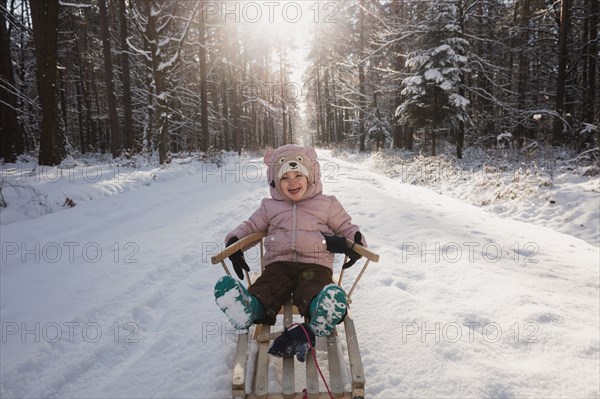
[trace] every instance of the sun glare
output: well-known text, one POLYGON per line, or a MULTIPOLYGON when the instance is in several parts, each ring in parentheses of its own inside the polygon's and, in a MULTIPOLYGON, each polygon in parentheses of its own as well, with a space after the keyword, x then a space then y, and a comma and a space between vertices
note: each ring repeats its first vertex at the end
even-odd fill
POLYGON ((254 26, 258 29, 268 33, 278 35, 284 37, 294 35, 296 32, 304 30, 310 23, 315 21, 315 15, 318 15, 318 2, 313 3, 305 1, 245 1, 237 4, 235 12, 238 12, 243 22, 254 26))
MULTIPOLYGON (((229 2, 221 7, 221 17, 231 21, 235 18, 243 25, 243 31, 247 32, 249 37, 242 37, 242 40, 257 40, 261 47, 271 48, 272 62, 276 71, 280 63, 280 56, 285 57, 290 83, 286 88, 290 95, 300 103, 302 98, 303 86, 302 78, 308 66, 307 59, 308 50, 312 42, 314 27, 324 18, 323 2, 313 1, 244 1, 242 2, 229 2)), ((302 105, 298 103, 300 109, 302 114, 302 105)))
POLYGON ((308 55, 314 39, 313 34, 320 24, 332 24, 339 23, 341 2, 337 1, 300 0, 296 1, 212 1, 206 2, 204 12, 209 19, 216 23, 236 24, 242 33, 240 40, 252 51, 265 51, 270 57, 272 75, 270 78, 273 84, 280 84, 280 66, 284 65, 287 76, 284 91, 288 93, 286 97, 289 105, 294 102, 301 118, 305 118, 306 106, 304 100, 306 96, 306 88, 303 82, 303 78, 308 68, 308 55))

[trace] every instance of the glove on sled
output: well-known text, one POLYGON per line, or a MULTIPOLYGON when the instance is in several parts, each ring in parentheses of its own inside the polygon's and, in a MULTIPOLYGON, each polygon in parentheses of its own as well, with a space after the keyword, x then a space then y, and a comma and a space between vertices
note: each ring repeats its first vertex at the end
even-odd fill
POLYGON ((299 362, 304 362, 309 349, 315 345, 315 335, 305 322, 300 326, 296 326, 289 330, 286 327, 281 336, 277 337, 274 341, 269 350, 268 353, 274 356, 282 358, 288 358, 295 355, 299 362), (310 344, 306 335, 307 333, 310 339, 310 344))
MULTIPOLYGON (((348 268, 355 264, 357 260, 361 258, 361 255, 360 255, 347 246, 347 242, 345 237, 335 235, 331 236, 323 234, 326 240, 327 250, 333 253, 342 253, 349 257, 349 260, 342 266, 343 270, 348 268)), ((354 236, 354 243, 357 244, 362 245, 362 235, 360 232, 356 232, 354 236)))
MULTIPOLYGON (((243 274, 242 269, 248 271, 250 270, 248 265, 245 260, 243 252, 240 249, 229 256, 229 258, 233 265, 234 271, 241 280, 245 279, 243 274)), ((238 237, 234 236, 229 239, 225 246, 229 246, 238 241, 238 237)))

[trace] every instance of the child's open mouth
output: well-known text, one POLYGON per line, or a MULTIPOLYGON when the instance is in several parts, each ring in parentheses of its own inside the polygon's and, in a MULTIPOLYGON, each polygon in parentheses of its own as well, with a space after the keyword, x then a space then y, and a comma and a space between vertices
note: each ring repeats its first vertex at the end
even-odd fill
POLYGON ((299 193, 301 189, 301 187, 296 187, 298 188, 290 188, 289 187, 288 192, 293 195, 299 193))

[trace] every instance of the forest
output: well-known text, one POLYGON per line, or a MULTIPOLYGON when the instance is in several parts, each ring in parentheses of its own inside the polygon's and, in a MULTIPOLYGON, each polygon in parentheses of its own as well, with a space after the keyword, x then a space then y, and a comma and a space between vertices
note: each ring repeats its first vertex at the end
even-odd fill
POLYGON ((358 152, 391 149, 417 150, 432 156, 449 149, 460 159, 465 148, 553 146, 598 156, 600 136, 598 65, 599 52, 598 37, 599 15, 598 0, 456 0, 250 1, 152 0, 0 0, 0 156, 6 164, 24 154, 35 155, 40 165, 58 165, 69 155, 99 153, 118 158, 140 153, 153 155, 160 164, 168 163, 175 154, 254 150, 295 142, 321 146, 345 145, 358 152))

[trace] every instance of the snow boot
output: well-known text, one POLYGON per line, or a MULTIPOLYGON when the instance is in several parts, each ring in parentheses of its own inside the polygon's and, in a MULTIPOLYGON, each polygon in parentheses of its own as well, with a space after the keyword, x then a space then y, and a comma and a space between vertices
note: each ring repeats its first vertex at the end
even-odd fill
POLYGON ((252 325, 253 321, 260 317, 262 313, 262 306, 257 298, 248 293, 245 287, 237 280, 230 276, 224 276, 215 284, 214 292, 216 303, 227 316, 234 328, 239 329, 247 329, 252 325))
POLYGON ((347 311, 347 297, 344 291, 338 286, 334 284, 330 284, 323 288, 323 290, 311 301, 309 309, 311 317, 309 326, 316 336, 327 336, 332 333, 336 325, 342 321, 347 311))
POLYGON ((298 325, 291 329, 285 328, 284 332, 278 337, 274 341, 269 349, 268 353, 274 356, 282 358, 287 358, 295 355, 299 362, 304 362, 311 347, 314 347, 315 343, 315 335, 307 325, 304 322, 302 325, 298 325))

